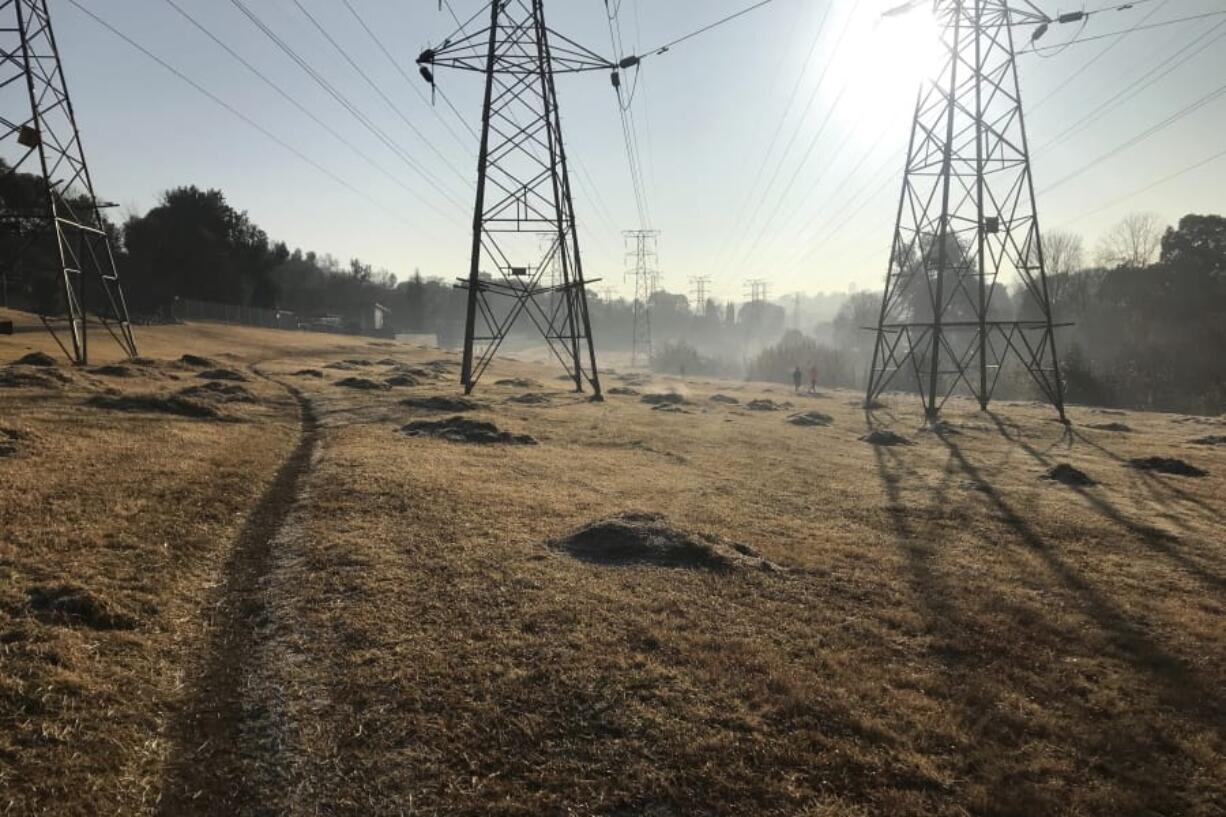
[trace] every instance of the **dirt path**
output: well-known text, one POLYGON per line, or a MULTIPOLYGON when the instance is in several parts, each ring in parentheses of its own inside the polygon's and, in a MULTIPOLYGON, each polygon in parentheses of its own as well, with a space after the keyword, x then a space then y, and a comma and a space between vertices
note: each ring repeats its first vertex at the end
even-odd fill
POLYGON ((262 645, 270 625, 269 594, 278 539, 299 500, 316 450, 319 435, 317 415, 310 400, 295 387, 271 380, 252 365, 252 372, 285 388, 298 402, 301 427, 298 443, 277 473, 244 525, 226 564, 214 604, 207 655, 188 695, 189 704, 172 730, 173 747, 158 812, 163 815, 282 814, 264 782, 284 736, 277 735, 275 714, 261 697, 250 694, 265 671, 262 645), (255 775, 255 756, 258 752, 260 775, 255 775))

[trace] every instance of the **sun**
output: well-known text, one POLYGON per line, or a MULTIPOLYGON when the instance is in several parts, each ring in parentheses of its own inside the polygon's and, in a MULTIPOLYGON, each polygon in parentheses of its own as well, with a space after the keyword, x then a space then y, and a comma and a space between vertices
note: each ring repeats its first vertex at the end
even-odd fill
POLYGON ((887 4, 870 3, 859 6, 856 18, 851 21, 832 70, 835 90, 846 86, 842 101, 863 126, 874 127, 896 121, 900 115, 910 115, 921 84, 935 75, 939 68, 941 55, 940 31, 930 3, 924 2, 898 14, 882 15, 887 4))

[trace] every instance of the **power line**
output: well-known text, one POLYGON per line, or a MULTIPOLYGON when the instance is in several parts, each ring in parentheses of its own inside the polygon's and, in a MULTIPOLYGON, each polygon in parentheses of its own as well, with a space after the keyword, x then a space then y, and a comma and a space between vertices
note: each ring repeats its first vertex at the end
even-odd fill
MULTIPOLYGON (((820 40, 830 13, 835 3, 828 1, 801 68, 797 74, 779 122, 785 122, 789 119, 798 94, 820 40)), ((771 129, 772 133, 767 149, 763 154, 761 162, 753 176, 753 182, 747 195, 742 197, 732 224, 740 224, 745 215, 749 200, 753 196, 779 141, 784 128, 776 126, 771 129)), ((725 258, 732 245, 734 230, 727 230, 721 242, 721 248, 718 257, 725 258)), ((810 104, 806 104, 806 113, 812 100, 810 104)))
POLYGON ((306 116, 339 141, 348 147, 366 162, 419 201, 432 209, 434 205, 426 199, 414 188, 406 184, 377 162, 329 124, 296 99, 217 36, 173 0, 164 0, 167 4, 192 25, 224 50, 233 58, 306 116))
POLYGON ((290 46, 283 40, 241 0, 229 0, 233 5, 275 45, 288 56, 339 104, 352 114, 356 120, 375 136, 407 165, 417 173, 449 203, 463 212, 465 208, 446 191, 436 179, 417 162, 398 144, 329 82, 290 46))
POLYGON ((732 14, 704 26, 690 33, 677 38, 657 47, 644 51, 643 55, 659 55, 669 51, 672 47, 695 37, 747 14, 774 1, 772 0, 760 0, 760 1, 732 14))
POLYGON ((1162 177, 1131 192, 1115 198, 1093 210, 1084 212, 1076 217, 1065 222, 1067 225, 1103 211, 1121 202, 1159 186, 1200 168, 1222 158, 1226 157, 1226 150, 1222 150, 1205 158, 1174 172, 1162 177))
POLYGON ((1226 25, 1226 19, 1200 33, 1190 44, 1180 46, 1177 50, 1147 72, 1084 115, 1036 150, 1042 152, 1065 141, 1068 137, 1096 121, 1107 111, 1130 99, 1203 51, 1209 46, 1226 36, 1226 31, 1222 31, 1218 36, 1208 40, 1193 50, 1189 50, 1199 42, 1226 25), (1164 71, 1156 72, 1169 65, 1164 71))
MULTIPOLYGON (((1123 37, 1109 44, 1061 81, 1059 85, 1038 101, 1027 105, 1027 110, 1032 113, 1052 98, 1056 94, 1070 86, 1073 80, 1080 76, 1089 68, 1108 53, 1123 42, 1123 37)), ((1127 35, 1134 31, 1167 4, 1168 0, 1163 0, 1153 8, 1132 28, 1120 34, 1127 35)), ((1071 43, 1067 42, 1062 45, 1061 52, 1071 43)), ((1088 21, 1089 14, 1083 19, 1088 21)))
MULTIPOLYGON (((618 105, 624 143, 628 161, 639 220, 640 229, 646 229, 650 221, 641 169, 637 151, 637 139, 632 130, 633 122, 627 115, 627 105, 624 99, 619 74, 614 72, 614 84, 618 105)), ((617 8, 610 9, 608 0, 605 0, 606 12, 606 20, 608 25, 611 45, 615 54, 624 53, 621 46, 620 29, 617 23, 617 8)))
POLYGON ((1046 193, 1067 182, 1121 152, 1141 142, 1226 94, 1226 84, 1223 84, 1181 109, 1110 150, 1100 155, 1091 161, 1082 165, 1076 170, 1044 188, 1040 193, 1046 193))
MULTIPOLYGON (((829 71, 845 43, 847 33, 855 17, 854 5, 836 39, 835 46, 825 62, 810 96, 805 105, 805 112, 795 126, 762 194, 758 197, 747 223, 750 228, 756 223, 763 206, 768 199, 809 114, 813 110, 829 71)), ((843 85, 836 98, 827 111, 797 168, 803 167, 807 162, 831 117, 835 108, 850 84, 850 77, 843 85)), ((769 222, 766 222, 753 242, 754 246, 759 241, 769 222)), ((729 259, 720 270, 721 275, 732 262, 731 253, 724 256, 729 259)), ((788 191, 798 174, 798 170, 791 175, 788 191)))
MULTIPOLYGON (((125 34, 76 0, 67 0, 75 7, 130 46, 244 122, 287 151, 374 206, 382 212, 392 216, 393 210, 331 171, 285 141, 217 95, 195 81, 171 64, 125 34)), ((395 217, 411 226, 415 223, 403 216, 395 217)))
MULTIPOLYGON (((373 80, 369 75, 319 22, 299 0, 290 0, 293 4, 366 83, 397 115, 414 134, 425 143, 432 153, 464 183, 471 186, 472 182, 458 170, 416 126, 400 108, 373 80)), ((421 91, 413 85, 414 90, 421 91)))
MULTIPOLYGON (((1226 10, 1219 10, 1155 23, 1147 25, 1137 26, 1125 30, 1075 38, 1059 45, 1064 46, 1098 40, 1110 37, 1127 35, 1137 31, 1141 31, 1218 16, 1226 14, 1226 10)), ((1017 51, 1017 55, 1035 53, 1039 50, 1033 45, 1027 48, 1017 51)))
MULTIPOLYGON (((443 116, 434 109, 416 83, 387 49, 382 41, 366 22, 349 0, 341 0, 344 5, 357 22, 401 76, 422 102, 427 105, 450 135, 462 146, 467 148, 460 136, 453 131, 443 116)), ((443 99, 467 128, 467 124, 445 97, 443 99)), ((475 132, 469 127, 470 133, 477 139, 475 132)))

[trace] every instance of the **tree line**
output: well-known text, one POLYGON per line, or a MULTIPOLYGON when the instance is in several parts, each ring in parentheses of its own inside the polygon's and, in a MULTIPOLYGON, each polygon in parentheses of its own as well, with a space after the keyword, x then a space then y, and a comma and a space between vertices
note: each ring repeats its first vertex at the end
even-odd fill
MULTIPOLYGON (((1088 260, 1080 237, 1067 232, 1044 235, 1049 294, 1057 320, 1073 324, 1057 331, 1068 401, 1146 409, 1215 413, 1226 411, 1226 228, 1222 216, 1189 214, 1165 229, 1156 216, 1133 213, 1104 235, 1088 260)), ((378 303, 389 309, 393 331, 436 334, 445 345, 462 338, 466 294, 452 278, 429 277, 416 270, 405 281, 354 258, 343 264, 332 256, 275 242, 244 212, 232 207, 221 191, 187 185, 166 191, 145 215, 131 215, 120 225, 103 218, 132 313, 139 319, 166 318, 179 298, 286 311, 304 318, 332 314, 351 322, 378 303)), ((822 384, 863 388, 871 356, 880 292, 818 297, 808 305, 829 316, 801 328, 799 310, 766 301, 691 304, 684 294, 657 291, 648 303, 654 339, 652 367, 667 371, 788 381, 794 367, 818 366, 822 384)), ((62 311, 56 245, 38 217, 46 195, 41 176, 13 172, 0 160, 0 266, 6 303, 49 314, 62 311)), ((594 335, 602 351, 629 350, 633 333, 635 306, 624 298, 601 298, 593 292, 588 297, 594 335)), ((1022 285, 1000 284, 993 294, 993 319, 1028 317, 1022 285)), ((1005 380, 1002 396, 1034 397, 1024 377, 1005 380)), ((512 342, 538 343, 537 328, 521 320, 512 331, 512 342)), ((925 302, 917 297, 915 307, 921 320, 925 302)))

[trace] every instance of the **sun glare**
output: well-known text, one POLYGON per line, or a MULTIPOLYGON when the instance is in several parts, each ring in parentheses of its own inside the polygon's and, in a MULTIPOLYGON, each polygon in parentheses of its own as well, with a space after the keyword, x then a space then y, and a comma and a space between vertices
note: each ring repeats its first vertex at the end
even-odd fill
POLYGON ((837 89, 847 84, 846 93, 858 120, 869 126, 880 125, 910 114, 917 91, 922 81, 933 76, 939 67, 940 51, 939 30, 929 4, 924 3, 900 15, 882 16, 879 9, 868 10, 852 24, 838 61, 837 89))

